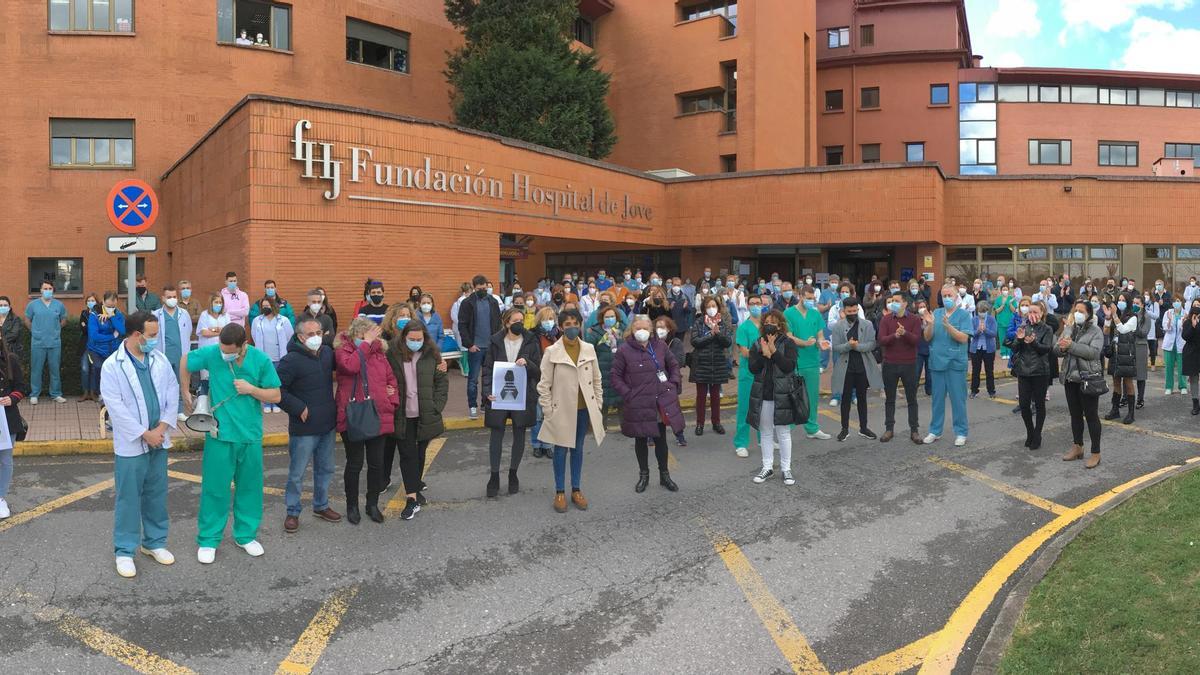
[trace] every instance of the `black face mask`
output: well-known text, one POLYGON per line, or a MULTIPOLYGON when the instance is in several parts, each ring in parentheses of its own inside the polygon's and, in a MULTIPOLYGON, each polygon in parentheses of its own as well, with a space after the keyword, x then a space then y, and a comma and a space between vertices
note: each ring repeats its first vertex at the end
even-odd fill
POLYGON ((486 289, 479 289, 475 291, 476 296, 480 299, 482 299, 486 297, 487 293, 486 289))
POLYGON ((778 332, 778 326, 771 324, 765 324, 763 327, 763 334, 767 336, 776 335, 778 332))
POLYGON ((526 331, 522 323, 514 323, 509 326, 509 332, 513 335, 520 335, 526 331))
POLYGON ((564 300, 564 296, 561 294, 554 294, 553 299, 555 304, 561 304, 564 300))
POLYGON ((846 314, 846 318, 849 323, 852 324, 856 323, 858 320, 858 314, 846 314))
POLYGON ((1194 306, 1191 308, 1191 312, 1193 315, 1200 314, 1200 306, 1194 306))
POLYGON ((372 303, 377 305, 382 304, 383 300, 383 295, 371 295, 370 299, 372 303))
POLYGON ((147 291, 147 287, 137 287, 136 290, 137 295, 145 295, 147 291))
POLYGON ((271 307, 269 306, 265 306, 261 308, 261 311, 263 315, 270 315, 273 311, 271 307))

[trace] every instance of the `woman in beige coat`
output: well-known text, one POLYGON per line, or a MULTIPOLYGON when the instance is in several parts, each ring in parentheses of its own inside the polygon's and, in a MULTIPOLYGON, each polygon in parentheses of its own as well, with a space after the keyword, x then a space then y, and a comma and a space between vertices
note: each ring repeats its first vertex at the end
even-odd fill
POLYGON ((579 510, 586 510, 589 504, 580 489, 584 439, 588 425, 592 427, 597 444, 603 442, 604 430, 600 409, 603 393, 601 376, 594 346, 580 339, 583 319, 578 310, 568 309, 559 314, 558 323, 564 337, 544 351, 541 364, 541 377, 537 387, 540 405, 544 412, 544 420, 538 438, 539 442, 554 446, 553 462, 556 487, 554 507, 558 513, 566 513, 565 478, 567 453, 570 452, 572 490, 571 500, 579 510))

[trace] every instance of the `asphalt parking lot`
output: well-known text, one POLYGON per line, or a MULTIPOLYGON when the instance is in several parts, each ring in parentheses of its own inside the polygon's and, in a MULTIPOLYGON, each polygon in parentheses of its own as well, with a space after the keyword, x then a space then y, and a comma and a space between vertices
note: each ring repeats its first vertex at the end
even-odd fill
MULTIPOLYGON (((169 568, 140 557, 136 580, 119 579, 112 566, 112 461, 104 456, 18 458, 10 499, 15 518, 0 523, 0 656, 8 672, 323 672, 334 673, 671 672, 968 672, 1001 600, 1040 545, 1132 481, 1200 456, 1200 418, 1192 417, 1188 398, 1162 395, 1161 373, 1152 373, 1147 402, 1133 427, 1105 424, 1103 462, 1094 470, 1058 459, 1071 440, 1061 387, 1054 387, 1043 449, 1027 451, 1019 418, 1010 412, 1016 382, 1001 382, 998 399, 970 401, 970 443, 955 449, 949 436, 934 446, 915 446, 902 435, 887 445, 853 436, 846 442, 810 441, 795 433, 796 486, 750 483, 759 458, 737 459, 726 436, 691 436, 687 448, 672 447, 672 473, 682 490, 671 494, 653 482, 644 495, 633 492, 637 471, 630 440, 613 433, 599 449, 589 442, 582 478, 591 509, 554 514, 551 461, 525 455, 521 495, 485 500, 487 434, 453 431, 437 449, 428 472, 430 504, 415 520, 329 524, 304 514, 298 534, 283 533, 286 449, 268 448, 264 557, 252 560, 227 539, 211 567, 196 563, 194 541, 200 455, 172 456, 170 547, 179 561, 169 568)), ((882 400, 871 396, 871 427, 883 432, 882 400)), ((835 409, 822 405, 822 427, 836 434, 835 409)), ((332 493, 341 494, 341 453, 332 493)), ((921 423, 928 421, 928 398, 921 397, 921 423)))

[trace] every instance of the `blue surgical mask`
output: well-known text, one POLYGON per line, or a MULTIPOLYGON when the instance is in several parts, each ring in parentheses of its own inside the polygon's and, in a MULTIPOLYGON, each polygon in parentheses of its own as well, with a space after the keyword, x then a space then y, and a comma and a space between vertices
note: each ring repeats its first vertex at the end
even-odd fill
POLYGON ((943 296, 943 305, 948 308, 953 306, 957 304, 957 299, 953 296, 943 296))
POLYGON ((611 316, 604 318, 604 324, 605 328, 613 328, 616 324, 616 318, 611 316))
POLYGON ((212 311, 219 314, 223 309, 223 304, 219 303, 214 303, 212 306, 212 311))
POLYGON ((760 305, 750 305, 749 308, 749 312, 751 316, 757 318, 761 316, 763 312, 763 307, 760 305))
POLYGON ((911 287, 909 291, 911 295, 916 296, 919 294, 919 288, 915 287, 911 287))
POLYGON ((239 358, 239 353, 236 352, 231 354, 223 352, 221 354, 223 360, 230 363, 234 362, 239 358))
POLYGON ((53 298, 53 290, 47 289, 43 289, 41 293, 42 298, 48 300, 53 298))
POLYGON ((407 326, 411 319, 406 317, 401 317, 396 320, 396 325, 398 329, 403 329, 407 326))
POLYGON ((1090 304, 1092 305, 1094 312, 1099 311, 1101 302, 1096 301, 1092 301, 1090 304))
POLYGON ((1181 310, 1182 308, 1182 303, 1179 301, 1174 301, 1172 304, 1173 309, 1177 312, 1181 310))
POLYGON ((87 304, 88 309, 90 310, 94 309, 97 304, 98 303, 94 300, 88 300, 86 304, 87 304))
POLYGON ((274 288, 267 288, 265 292, 266 296, 272 298, 276 297, 276 289, 274 288))
POLYGON ((192 293, 192 289, 188 288, 181 289, 181 295, 183 299, 190 299, 192 293))
POLYGON ((145 338, 141 347, 143 352, 147 352, 152 351, 156 348, 159 342, 159 338, 145 338))
POLYGON ((236 291, 238 285, 236 281, 227 281, 227 288, 231 291, 236 291))
POLYGON ((0 316, 5 316, 9 314, 11 310, 11 307, 7 306, 0 306, 0 316))
POLYGON ((893 313, 898 313, 901 306, 899 302, 890 302, 887 306, 889 310, 893 313))
POLYGON ((1119 311, 1125 311, 1127 307, 1127 305, 1126 301, 1122 300, 1121 300, 1116 303, 1119 311))
POLYGON ((550 332, 555 326, 555 321, 551 320, 546 320, 541 322, 541 326, 545 332, 550 332))
POLYGON ((792 299, 794 295, 794 291, 790 290, 787 290, 782 292, 782 296, 786 299, 788 300, 792 299))
POLYGON ((810 310, 816 308, 816 301, 811 299, 805 299, 803 302, 805 308, 810 310))
POLYGON ((841 299, 843 300, 847 299, 851 297, 851 293, 849 292, 841 292, 840 295, 841 299))
POLYGON ((567 339, 571 340, 575 340, 579 338, 581 331, 578 326, 572 326, 564 329, 564 334, 567 339))
POLYGON ((418 351, 422 349, 425 340, 406 340, 406 345, 410 351, 418 351))

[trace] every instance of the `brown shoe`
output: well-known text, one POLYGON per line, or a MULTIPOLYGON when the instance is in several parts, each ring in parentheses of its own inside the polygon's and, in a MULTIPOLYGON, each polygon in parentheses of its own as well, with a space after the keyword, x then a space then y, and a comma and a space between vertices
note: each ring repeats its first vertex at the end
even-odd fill
POLYGON ((1068 452, 1062 458, 1063 461, 1073 461, 1083 459, 1084 453, 1083 447, 1080 445, 1073 444, 1068 452))
POLYGON ((294 515, 289 515, 285 518, 284 527, 284 531, 289 534, 297 532, 299 528, 299 517, 294 515))
POLYGON ((1091 453, 1085 463, 1085 468, 1090 469, 1095 468, 1100 462, 1100 453, 1091 453))
POLYGON ((892 430, 886 430, 884 434, 880 437, 879 441, 883 443, 890 442, 894 438, 894 434, 892 430))
POLYGON ((587 510, 588 506, 588 502, 580 490, 573 490, 571 494, 571 502, 580 510, 587 510))
POLYGON ((912 431, 910 437, 911 441, 915 444, 920 445, 924 445, 924 439, 920 436, 918 432, 912 431))
POLYGON ((565 494, 559 491, 555 496, 553 502, 554 510, 559 513, 567 513, 567 502, 565 494))
POLYGON ((314 511, 313 515, 329 522, 340 522, 343 516, 332 509, 327 507, 327 508, 321 511, 314 511))

